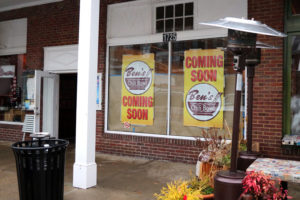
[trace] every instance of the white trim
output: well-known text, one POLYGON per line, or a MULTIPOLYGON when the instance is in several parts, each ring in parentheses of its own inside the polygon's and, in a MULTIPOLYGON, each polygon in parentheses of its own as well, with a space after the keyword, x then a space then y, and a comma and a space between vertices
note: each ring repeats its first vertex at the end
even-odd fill
POLYGON ((44 71, 55 74, 73 74, 79 72, 76 70, 48 70, 50 71, 45 70, 44 71))
POLYGON ((170 40, 168 43, 168 92, 167 96, 168 94, 167 105, 167 134, 169 137, 170 133, 170 122, 171 106, 171 73, 172 57, 172 43, 170 40))
POLYGON ((19 54, 25 54, 26 52, 26 47, 10 47, 6 48, 2 48, 2 50, 0 47, 0 56, 14 55, 19 54))
MULTIPOLYGON (((128 45, 139 44, 156 43, 163 42, 163 33, 158 33, 160 34, 156 34, 141 36, 126 37, 114 38, 107 38, 107 46, 128 45)), ((227 37, 227 29, 219 29, 213 28, 211 29, 206 29, 194 31, 181 31, 177 32, 177 41, 190 40, 201 39, 205 39, 221 37, 227 37)))
POLYGON ((44 47, 44 71, 52 72, 65 73, 72 73, 77 72, 78 66, 78 44, 72 44, 70 45, 66 45, 52 46, 44 47))
MULTIPOLYGON (((196 137, 190 136, 180 136, 168 135, 154 134, 144 133, 134 132, 136 133, 131 132, 115 131, 107 131, 104 133, 113 134, 128 135, 135 136, 152 137, 160 138, 173 139, 179 139, 190 140, 195 141, 196 139, 196 137)), ((201 139, 200 137, 199 139, 201 139)))
POLYGON ((194 3, 194 7, 195 9, 195 5, 196 1, 194 0, 153 0, 155 3, 154 7, 157 8, 155 7, 165 6, 172 5, 181 4, 190 3, 194 3))
POLYGON ((108 118, 108 95, 109 97, 108 90, 108 83, 109 79, 108 81, 109 73, 109 47, 111 46, 107 45, 106 48, 107 46, 106 57, 106 64, 105 85, 105 114, 104 127, 104 131, 107 132, 108 132, 107 126, 108 118))
POLYGON ((134 1, 124 2, 113 4, 107 5, 110 7, 121 7, 135 6, 139 6, 147 4, 149 5, 153 5, 154 8, 161 6, 169 5, 173 5, 182 3, 186 3, 193 2, 195 3, 195 0, 140 0, 138 1, 134 1))
MULTIPOLYGON (((145 137, 164 138, 162 139, 175 139, 184 140, 197 141, 195 140, 200 139, 201 141, 205 141, 205 138, 201 137, 191 136, 183 136, 169 135, 151 134, 135 132, 136 133, 131 132, 115 131, 106 131, 105 133, 107 134, 122 135, 138 136, 145 137)), ((231 142, 231 140, 230 139, 226 139, 226 142, 231 142)))
POLYGON ((10 6, 5 6, 1 8, 0 7, 0 12, 1 12, 17 9, 28 7, 40 5, 45 4, 57 2, 64 1, 62 0, 38 0, 38 1, 23 3, 18 4, 10 6))
POLYGON ((4 124, 13 125, 19 125, 23 126, 25 124, 22 122, 16 122, 4 121, 0 121, 0 124, 4 124))

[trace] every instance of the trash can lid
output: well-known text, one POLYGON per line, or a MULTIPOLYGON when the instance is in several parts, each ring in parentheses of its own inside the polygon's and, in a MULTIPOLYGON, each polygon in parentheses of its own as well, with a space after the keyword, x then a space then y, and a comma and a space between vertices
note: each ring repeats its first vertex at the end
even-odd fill
POLYGON ((35 150, 48 149, 60 147, 65 147, 70 143, 66 140, 58 139, 50 139, 46 140, 41 140, 23 141, 17 142, 11 145, 12 149, 17 150, 35 150))

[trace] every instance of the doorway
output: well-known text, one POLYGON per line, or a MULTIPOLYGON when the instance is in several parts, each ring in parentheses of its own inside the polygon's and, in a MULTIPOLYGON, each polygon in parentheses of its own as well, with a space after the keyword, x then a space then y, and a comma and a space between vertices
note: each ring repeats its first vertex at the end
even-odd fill
POLYGON ((59 95, 59 133, 58 135, 60 139, 66 139, 70 141, 71 142, 75 142, 76 124, 76 116, 77 84, 77 74, 75 73, 73 74, 60 74, 59 95))

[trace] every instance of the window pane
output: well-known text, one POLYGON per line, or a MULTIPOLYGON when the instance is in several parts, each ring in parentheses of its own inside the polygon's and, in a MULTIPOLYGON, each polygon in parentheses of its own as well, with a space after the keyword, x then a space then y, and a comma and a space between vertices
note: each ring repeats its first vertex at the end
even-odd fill
POLYGON ((178 4, 176 5, 175 6, 175 16, 178 17, 182 17, 183 15, 183 4, 178 4))
POLYGON ((182 18, 178 18, 176 19, 175 20, 175 31, 182 31, 183 29, 183 19, 182 18))
MULTIPOLYGON (((207 129, 207 127, 203 127, 188 125, 184 125, 184 98, 185 100, 184 93, 185 88, 184 81, 184 74, 185 52, 191 50, 210 50, 215 49, 219 47, 226 47, 226 38, 217 38, 215 39, 208 39, 188 41, 181 41, 173 43, 171 81, 171 100, 170 133, 171 135, 186 136, 201 136, 201 130, 207 129)), ((224 52, 224 59, 217 62, 224 62, 224 82, 225 86, 224 90, 223 99, 224 104, 223 111, 223 128, 217 129, 218 133, 222 133, 226 132, 225 125, 226 123, 231 129, 233 124, 233 106, 234 102, 235 80, 235 73, 232 68, 232 55, 224 52)), ((196 80, 191 88, 195 85, 202 83, 198 80, 196 80)), ((196 72, 199 70, 204 70, 204 68, 195 68, 196 72)), ((241 106, 241 113, 243 109, 241 106)), ((186 89, 189 90, 190 88, 186 89)))
POLYGON ((164 7, 157 7, 156 10, 156 19, 163 19, 164 17, 164 7))
POLYGON ((189 15, 193 15, 193 3, 186 3, 185 6, 185 16, 189 15))
POLYGON ((165 21, 166 25, 165 23, 166 26, 165 27, 165 32, 170 32, 174 30, 173 27, 173 19, 170 19, 165 21))
POLYGON ((292 59, 291 80, 291 128, 292 134, 296 134, 300 135, 300 47, 300 36, 293 36, 292 41, 292 59))
POLYGON ((159 20, 161 21, 157 21, 156 24, 156 31, 157 33, 161 33, 164 32, 164 20, 159 20))
MULTIPOLYGON (((161 134, 166 134, 167 126, 166 115, 167 117, 167 92, 168 88, 167 84, 168 76, 168 48, 167 44, 159 43, 154 44, 149 44, 133 45, 110 47, 109 66, 109 84, 108 88, 109 92, 108 103, 108 130, 113 131, 118 131, 142 133, 161 134), (153 99, 152 105, 154 105, 152 114, 146 111, 144 113, 148 118, 153 120, 153 125, 137 125, 132 123, 129 127, 124 127, 124 123, 122 123, 122 105, 124 109, 125 107, 124 101, 127 105, 135 98, 140 100, 143 94, 129 94, 128 91, 132 91, 132 88, 123 87, 122 82, 127 82, 124 77, 122 81, 122 64, 123 67, 130 66, 125 63, 124 57, 136 57, 153 54, 154 56, 154 75, 152 78, 154 90, 153 91, 153 99), (124 98, 123 91, 127 91, 129 95, 124 98)), ((124 113, 126 117, 133 118, 134 116, 134 108, 137 112, 147 110, 146 104, 142 106, 139 101, 137 104, 131 107, 127 106, 124 113)), ((134 86, 131 81, 129 85, 134 86)), ((141 78, 138 82, 142 83, 141 78)), ((141 84, 137 84, 135 85, 141 86, 141 84)), ((137 119, 140 115, 136 115, 137 119)), ((136 80, 132 81, 135 83, 136 80)))
POLYGON ((172 5, 170 6, 166 6, 166 14, 165 18, 173 18, 174 16, 174 11, 173 13, 174 9, 174 6, 172 5))
POLYGON ((25 55, 11 55, 9 56, 0 56, 0 121, 7 121, 22 122, 24 119, 25 111, 21 109, 23 104, 22 99, 22 78, 23 68, 25 65, 25 55))
POLYGON ((291 11, 292 15, 299 15, 300 13, 300 1, 298 0, 291 0, 291 11))
POLYGON ((185 18, 185 26, 184 30, 192 30, 193 28, 193 17, 187 17, 189 18, 185 18))

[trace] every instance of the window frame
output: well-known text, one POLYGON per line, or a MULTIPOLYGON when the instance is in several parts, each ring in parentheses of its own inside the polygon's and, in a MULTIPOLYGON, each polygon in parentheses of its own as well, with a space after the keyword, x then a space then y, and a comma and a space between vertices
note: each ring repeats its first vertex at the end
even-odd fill
MULTIPOLYGON (((141 133, 137 132, 133 132, 115 131, 108 130, 108 106, 109 100, 108 102, 109 77, 109 48, 115 46, 125 45, 140 44, 162 42, 162 38, 161 36, 161 40, 154 40, 148 41, 150 42, 145 41, 141 43, 139 39, 134 40, 133 38, 126 40, 126 38, 122 38, 122 40, 114 41, 116 40, 108 41, 106 48, 106 61, 105 68, 106 66, 105 79, 105 103, 104 116, 105 114, 104 121, 104 132, 110 134, 116 134, 134 136, 152 137, 157 138, 173 139, 177 139, 192 140, 193 141, 197 139, 196 137, 192 136, 182 136, 170 135, 170 121, 169 123, 170 115, 170 106, 171 86, 169 82, 168 87, 168 108, 167 114, 168 112, 167 127, 167 133, 163 135, 159 134, 141 133)), ((209 39, 223 37, 227 37, 227 32, 225 36, 224 33, 220 32, 215 34, 211 37, 199 37, 195 39, 209 39)), ((168 47, 168 68, 170 68, 172 63, 169 59, 172 59, 172 54, 170 53, 172 50, 172 46, 171 42, 169 42, 168 47)), ((193 40, 196 38, 185 39, 187 38, 180 38, 176 40, 179 41, 193 40)), ((171 70, 168 70, 168 83, 170 80, 171 74, 171 70)), ((200 139, 204 141, 204 138, 200 137, 200 139)), ((246 94, 245 96, 245 100, 247 98, 246 94)), ((227 141, 232 141, 229 139, 227 139, 227 141)), ((246 76, 245 79, 247 80, 246 76)), ((247 85, 244 86, 247 87, 247 85)))
POLYGON ((285 32, 288 36, 284 39, 284 58, 283 65, 284 63, 283 70, 283 106, 282 127, 282 136, 289 135, 291 134, 291 111, 290 107, 291 97, 291 60, 292 62, 291 56, 292 50, 290 44, 291 46, 291 39, 293 36, 300 35, 300 15, 293 16, 291 13, 291 0, 287 0, 286 2, 285 0, 285 11, 284 26, 285 32))
POLYGON ((174 30, 169 32, 179 32, 194 31, 195 29, 195 20, 196 14, 195 16, 196 11, 196 7, 197 5, 195 1, 196 0, 183 0, 179 1, 176 1, 171 4, 169 2, 157 4, 154 6, 153 13, 154 20, 153 21, 153 26, 154 28, 153 33, 158 34, 166 33, 165 28, 165 22, 164 25, 164 31, 162 32, 157 32, 156 27, 156 22, 159 21, 164 21, 164 22, 168 19, 172 19, 173 21, 173 28, 174 30), (185 30, 184 28, 185 24, 185 18, 187 18, 188 17, 192 17, 193 19, 193 27, 194 28, 185 30), (183 16, 181 17, 176 17, 175 14, 175 6, 179 4, 182 4, 183 6, 183 16), (187 4, 188 3, 193 3, 193 15, 185 15, 185 4, 187 4), (175 30, 176 26, 175 25, 175 20, 179 18, 182 18, 183 20, 183 29, 178 31, 175 30), (167 18, 165 17, 166 7, 169 6, 173 6, 173 17, 171 18, 167 18), (163 7, 164 9, 164 17, 161 19, 157 20, 156 15, 157 14, 156 12, 158 7, 163 7))
POLYGON ((284 57, 283 78, 283 127, 282 132, 283 136, 286 135, 290 135, 291 133, 291 110, 290 106, 291 100, 291 73, 292 55, 292 51, 291 47, 292 37, 296 36, 300 36, 300 29, 299 32, 296 32, 288 33, 288 35, 284 42, 285 43, 284 52, 284 57))

